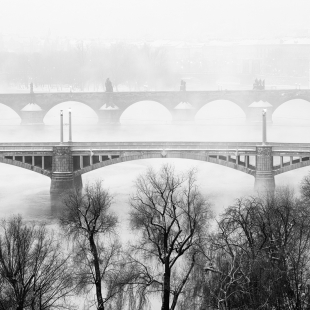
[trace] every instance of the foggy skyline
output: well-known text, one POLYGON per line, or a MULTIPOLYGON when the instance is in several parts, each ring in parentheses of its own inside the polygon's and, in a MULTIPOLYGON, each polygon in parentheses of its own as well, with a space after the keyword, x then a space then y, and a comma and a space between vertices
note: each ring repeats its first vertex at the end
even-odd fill
POLYGON ((209 38, 266 38, 278 36, 301 35, 310 35, 310 21, 308 17, 310 2, 305 0, 291 1, 286 0, 260 1, 238 0, 237 1, 225 0, 216 1, 200 0, 189 1, 138 0, 101 1, 97 0, 88 1, 56 0, 52 1, 42 0, 16 1, 1 0, 0 21, 0 35, 12 35, 32 37, 38 36, 43 37, 48 35, 72 38, 88 39, 97 38, 109 40, 158 40, 162 39, 195 40, 205 40, 209 38))

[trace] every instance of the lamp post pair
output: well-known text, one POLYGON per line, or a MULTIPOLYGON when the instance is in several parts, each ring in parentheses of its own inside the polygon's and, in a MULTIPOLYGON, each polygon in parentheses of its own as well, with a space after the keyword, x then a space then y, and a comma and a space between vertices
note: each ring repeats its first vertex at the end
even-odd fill
MULTIPOLYGON (((61 110, 60 113, 60 142, 62 145, 63 141, 63 110, 61 110)), ((71 108, 69 108, 69 139, 68 141, 69 143, 72 142, 72 130, 71 113, 71 108)))

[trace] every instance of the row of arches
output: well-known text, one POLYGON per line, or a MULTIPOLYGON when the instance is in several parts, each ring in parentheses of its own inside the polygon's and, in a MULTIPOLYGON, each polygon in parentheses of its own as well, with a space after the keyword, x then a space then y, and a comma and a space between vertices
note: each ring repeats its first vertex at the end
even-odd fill
MULTIPOLYGON (((20 214, 26 218, 37 219, 41 220, 54 218, 61 210, 57 209, 53 204, 49 193, 51 180, 47 177, 18 167, 0 163, 1 174, 0 181, 1 192, 0 193, 1 202, 0 211, 0 217, 6 217, 11 214, 20 214), (18 188, 18 195, 15 194, 18 188)), ((254 177, 236 170, 210 163, 181 159, 177 160, 165 159, 165 161, 173 163, 178 171, 183 171, 192 167, 198 167, 198 179, 201 191, 209 198, 212 203, 212 209, 215 215, 222 213, 226 207, 234 203, 236 198, 248 195, 252 193, 254 182, 254 177)), ((134 161, 110 166, 92 171, 83 175, 83 184, 91 183, 100 179, 104 180, 103 185, 111 190, 111 193, 117 196, 115 202, 112 206, 114 212, 118 213, 121 221, 126 221, 127 217, 128 207, 127 203, 129 194, 133 192, 132 184, 139 175, 145 173, 147 167, 151 165, 156 171, 163 163, 163 159, 152 159, 146 160, 134 161)), ((309 172, 309 167, 305 167, 275 176, 277 186, 292 185, 298 192, 298 187, 303 177, 309 172)))
MULTIPOLYGON (((83 182, 89 180, 97 180, 110 174, 113 176, 116 171, 120 171, 123 180, 131 174, 135 174, 138 166, 148 167, 153 166, 157 168, 161 166, 163 162, 172 163, 180 170, 184 170, 184 168, 196 167, 204 182, 214 183, 214 174, 220 183, 224 184, 227 190, 232 186, 240 181, 244 181, 241 187, 253 188, 253 175, 244 171, 230 167, 226 165, 216 164, 212 162, 208 162, 199 159, 199 155, 192 159, 184 157, 164 159, 155 156, 146 158, 133 156, 126 161, 115 160, 106 164, 108 165, 102 165, 96 169, 90 171, 78 170, 76 175, 83 175, 83 182), (207 178, 204 176, 210 176, 207 178)), ((50 175, 48 171, 39 171, 43 169, 30 169, 30 165, 25 164, 24 166, 16 165, 12 162, 1 160, 0 165, 2 178, 0 180, 0 185, 2 182, 4 187, 6 178, 15 178, 18 182, 19 186, 24 187, 32 180, 38 180, 39 183, 45 183, 46 186, 49 186, 49 179, 50 175)), ((290 171, 282 171, 280 175, 276 174, 277 186, 283 186, 290 184, 298 187, 300 182, 295 181, 300 180, 309 172, 309 162, 305 165, 300 165, 295 167, 290 171)), ((117 179, 117 185, 119 180, 117 179)), ((11 184, 15 184, 13 181, 11 184)))
MULTIPOLYGON (((133 123, 140 122, 148 123, 152 122, 157 123, 167 123, 171 122, 172 116, 169 110, 160 103, 153 101, 141 101, 133 104, 126 109, 120 117, 120 123, 133 123)), ((246 116, 244 112, 238 105, 231 101, 227 100, 215 100, 204 105, 195 115, 195 121, 199 123, 202 122, 241 122, 245 120, 246 116)), ((74 120, 75 124, 96 124, 98 121, 98 116, 95 111, 84 103, 73 101, 66 101, 58 104, 48 111, 45 116, 43 122, 47 125, 55 125, 59 123, 59 110, 64 110, 64 114, 65 120, 69 108, 73 109, 74 120)), ((301 99, 293 99, 284 103, 273 112, 272 119, 276 122, 285 122, 289 120, 293 121, 304 122, 310 121, 310 106, 308 101, 301 99)), ((12 109, 4 104, 0 103, 0 125, 18 125, 21 121, 20 116, 12 109)))

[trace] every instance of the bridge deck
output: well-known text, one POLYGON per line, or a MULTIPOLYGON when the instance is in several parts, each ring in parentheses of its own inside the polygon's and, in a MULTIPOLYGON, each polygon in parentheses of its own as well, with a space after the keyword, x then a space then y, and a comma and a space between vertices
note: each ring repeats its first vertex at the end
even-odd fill
MULTIPOLYGON (((243 151, 248 152, 255 151, 257 146, 262 146, 261 142, 190 142, 184 141, 176 142, 162 141, 146 142, 140 141, 142 142, 76 142, 60 144, 56 142, 24 142, 4 143, 0 143, 0 153, 15 151, 32 151, 51 152, 54 146, 64 145, 63 146, 71 146, 72 151, 93 150, 113 150, 117 151, 142 150, 148 150, 152 151, 157 150, 184 150, 203 151, 207 150, 222 151, 236 151, 241 152, 243 151)), ((269 142, 265 145, 272 147, 273 153, 310 153, 310 143, 287 143, 269 142)))
POLYGON ((142 142, 77 142, 60 144, 53 142, 26 142, 0 143, 0 162, 17 166, 51 177, 56 164, 62 165, 70 163, 69 171, 74 171, 74 175, 78 175, 113 164, 134 160, 157 158, 179 158, 205 161, 235 169, 254 176, 258 173, 263 174, 267 171, 271 175, 275 175, 310 165, 310 143, 276 143, 270 142, 263 145, 259 142, 187 142, 183 141, 175 142, 164 141, 142 142), (262 166, 262 162, 268 164, 268 171, 262 166))

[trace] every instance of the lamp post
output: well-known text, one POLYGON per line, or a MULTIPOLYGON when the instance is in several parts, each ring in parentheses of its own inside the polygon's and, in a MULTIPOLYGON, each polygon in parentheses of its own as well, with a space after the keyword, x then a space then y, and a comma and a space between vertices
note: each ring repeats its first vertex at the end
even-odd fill
POLYGON ((72 129, 71 114, 71 108, 69 108, 69 142, 72 142, 72 129))
POLYGON ((265 145, 266 145, 266 115, 267 111, 268 110, 264 109, 262 111, 262 119, 263 123, 262 134, 262 144, 265 145))
POLYGON ((60 143, 63 144, 63 110, 61 110, 60 113, 60 143))

